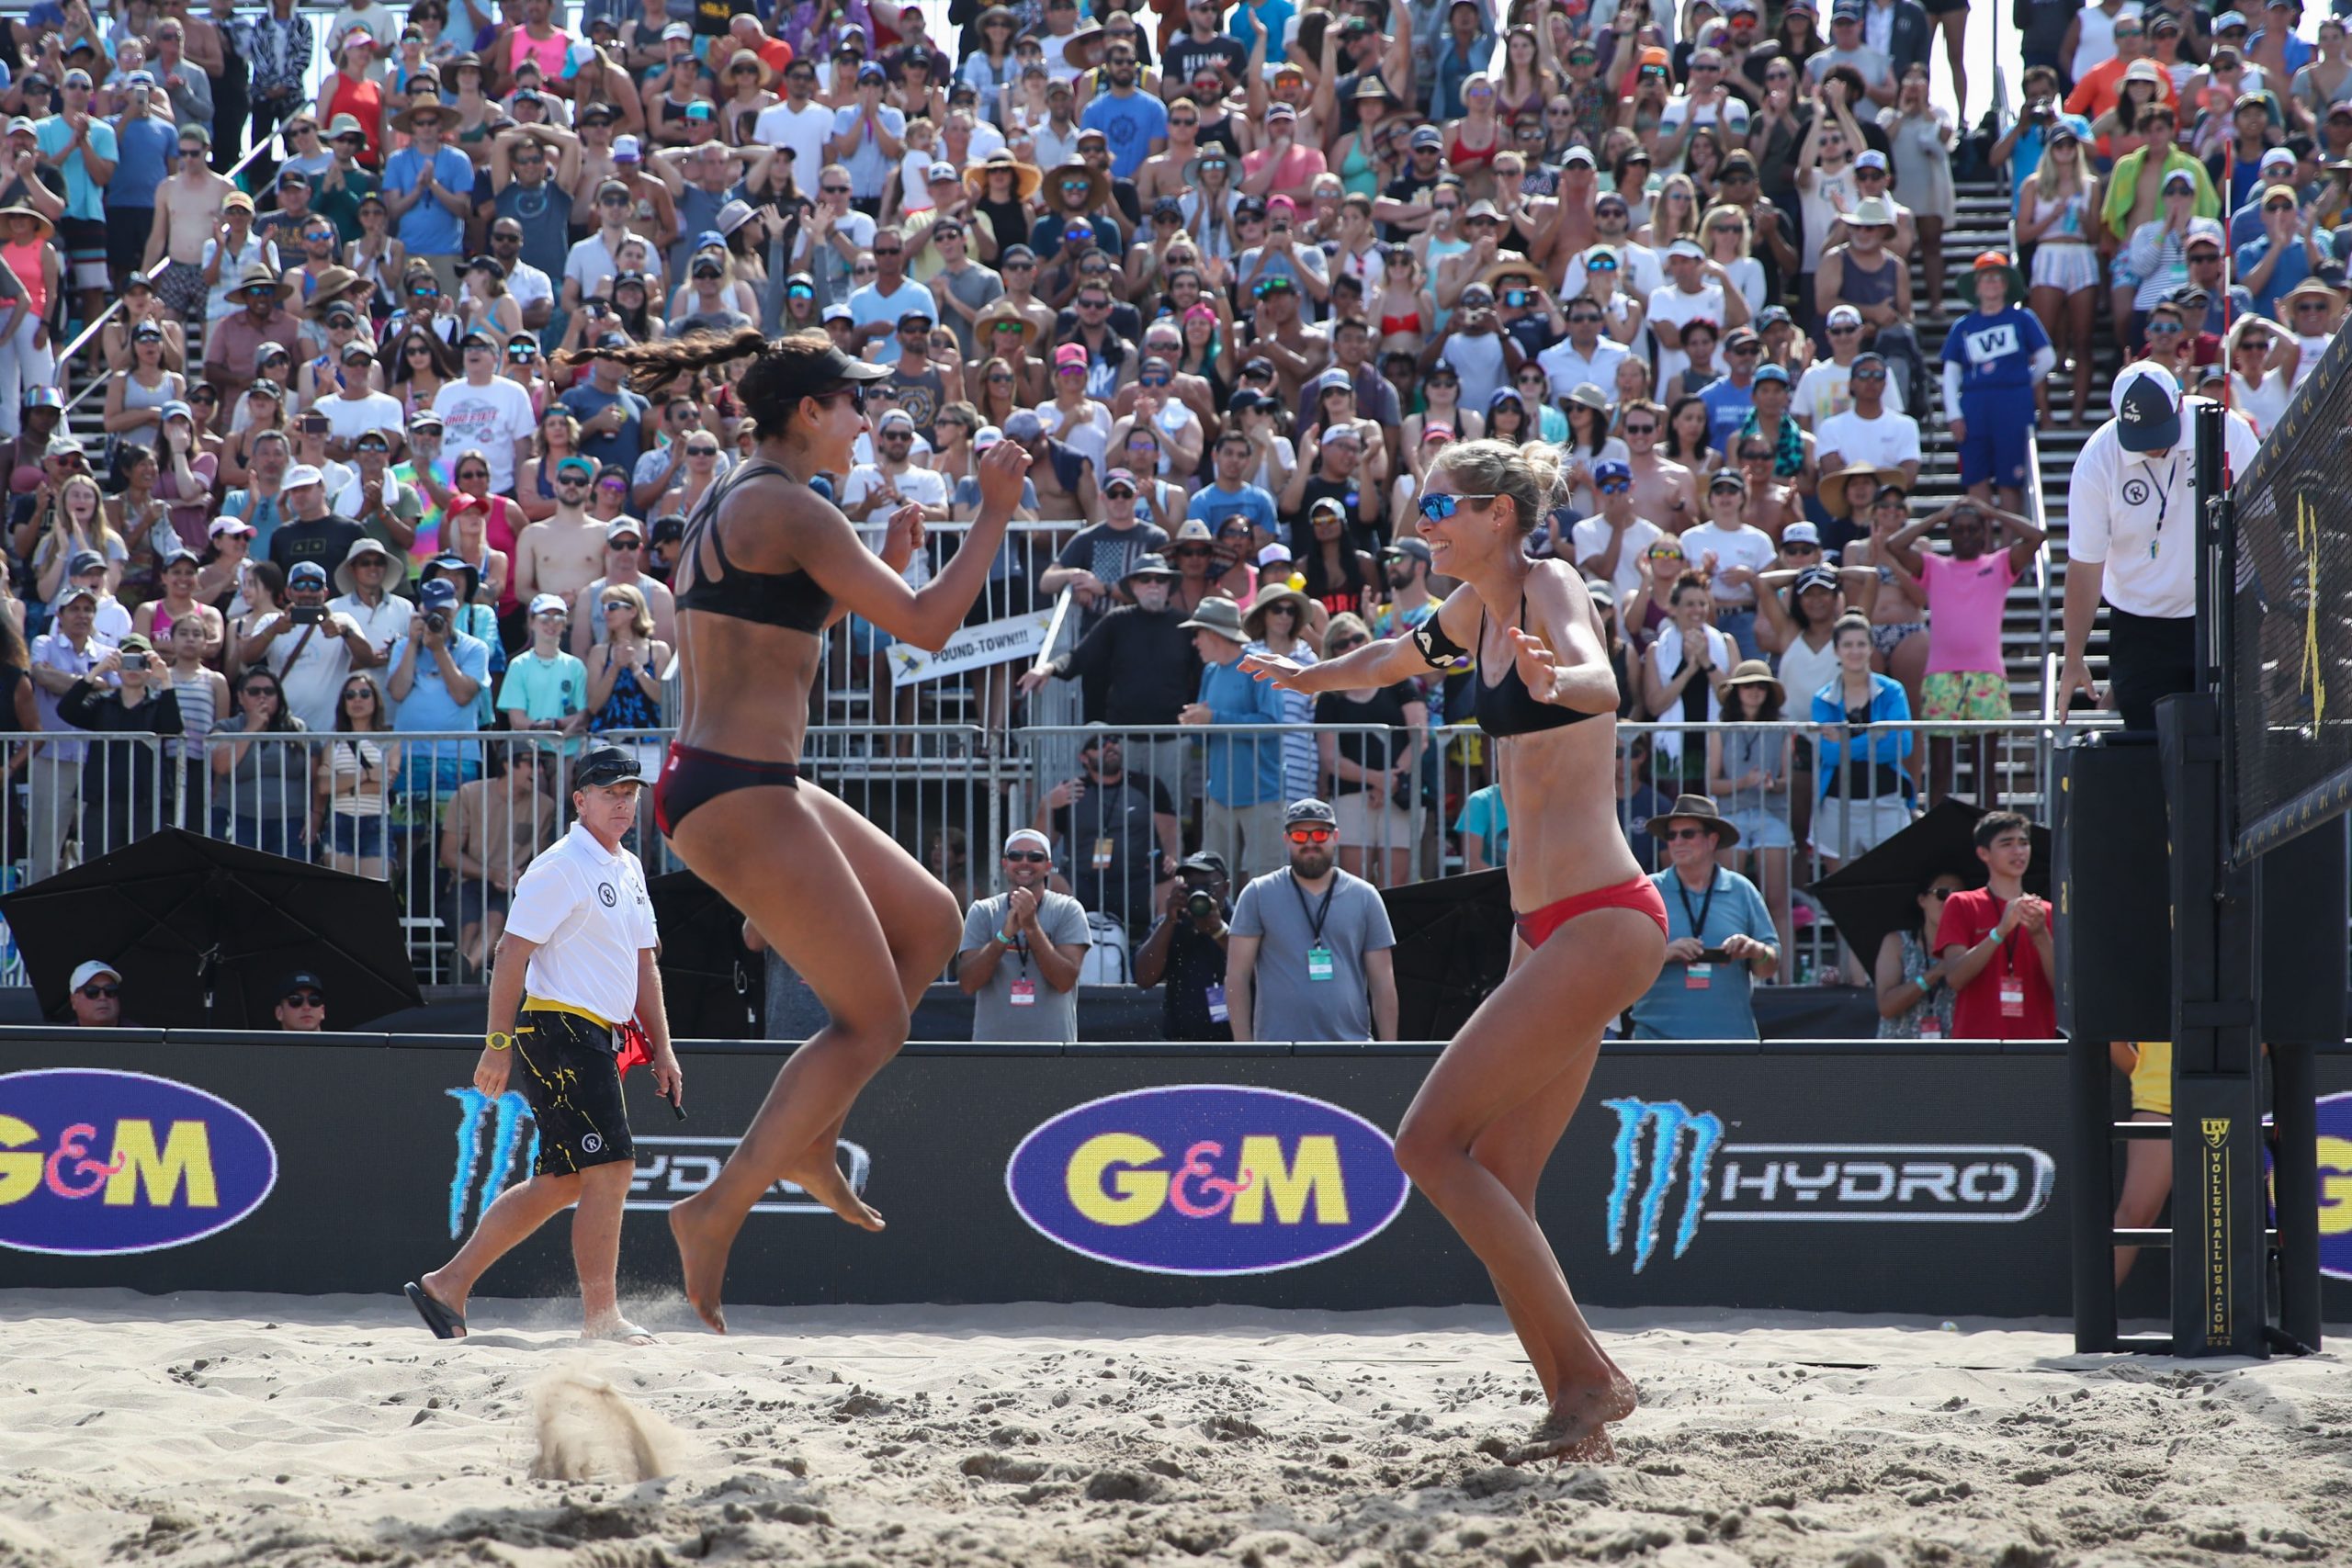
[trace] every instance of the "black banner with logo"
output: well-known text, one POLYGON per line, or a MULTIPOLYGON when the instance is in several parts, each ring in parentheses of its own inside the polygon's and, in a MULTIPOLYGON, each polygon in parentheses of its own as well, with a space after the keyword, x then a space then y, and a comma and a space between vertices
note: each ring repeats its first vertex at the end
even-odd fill
MULTIPOLYGON (((781 1185, 747 1219, 729 1268, 728 1299, 745 1303, 1061 1301, 1364 1308, 1491 1302, 1486 1273, 1396 1170, 1388 1141, 1434 1057, 1430 1047, 912 1046, 868 1089, 845 1129, 844 1168, 889 1224, 879 1236, 854 1231, 781 1185)), ((2062 1059, 2055 1048, 1653 1047, 1609 1052, 1542 1183, 1538 1212, 1581 1302, 1600 1305, 2059 1317, 2068 1311, 2062 1059)), ((386 1292, 445 1258, 498 1189, 527 1176, 535 1130, 518 1095, 488 1102, 469 1087, 473 1045, 447 1040, 0 1031, 0 1286, 386 1292)), ((774 1079, 780 1050, 687 1047, 687 1121, 676 1121, 640 1071, 628 1084, 639 1168, 623 1235, 624 1293, 675 1289, 677 1268, 661 1211, 707 1184, 774 1079)), ((2323 1235, 2336 1253, 2352 1245, 2352 1201, 2330 1196, 2352 1173, 2352 1055, 2322 1057, 2323 1235)), ((567 1226, 559 1219, 492 1272, 483 1294, 547 1296, 571 1291, 567 1226)), ((2163 1314, 2163 1269, 2148 1258, 2124 1296, 2126 1316, 2163 1314)), ((2352 1318, 2352 1278, 2329 1279, 2328 1318, 2352 1318)))

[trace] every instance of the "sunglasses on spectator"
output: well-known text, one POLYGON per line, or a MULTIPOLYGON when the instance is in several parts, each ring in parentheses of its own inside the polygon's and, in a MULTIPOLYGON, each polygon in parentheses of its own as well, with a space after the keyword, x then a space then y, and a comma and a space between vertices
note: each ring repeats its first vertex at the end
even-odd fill
POLYGON ((1690 828, 1669 828, 1662 837, 1668 841, 1680 841, 1700 839, 1710 835, 1711 829, 1692 827, 1690 828))
MULTIPOLYGON (((1814 555, 1821 553, 1821 546, 1801 541, 1788 541, 1781 544, 1781 553, 1788 555, 1814 555)), ((1729 487, 1712 493, 1736 495, 1742 493, 1729 487)))
POLYGON ((1601 494, 1621 494, 1631 490, 1631 480, 1617 479, 1599 482, 1597 488, 1601 494))
POLYGON ((93 981, 80 988, 79 994, 90 999, 109 998, 119 997, 120 990, 119 985, 107 985, 93 981))
POLYGON ((1289 829, 1286 835, 1291 842, 1300 844, 1313 843, 1321 844, 1329 841, 1337 837, 1336 829, 1327 827, 1301 827, 1289 829))
POLYGON ((1033 851, 1005 852, 1003 859, 1008 862, 1021 863, 1049 863, 1051 856, 1044 852, 1033 851))
POLYGON ((1831 336, 1858 334, 1861 330, 1860 324, 1833 324, 1826 328, 1827 334, 1831 336))

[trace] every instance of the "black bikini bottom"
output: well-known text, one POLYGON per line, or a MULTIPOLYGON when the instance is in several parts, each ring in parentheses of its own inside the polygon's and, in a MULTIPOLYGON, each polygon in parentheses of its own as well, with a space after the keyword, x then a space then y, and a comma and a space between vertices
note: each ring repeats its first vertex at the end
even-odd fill
POLYGON ((654 790, 655 822, 665 837, 673 835, 678 824, 702 804, 739 789, 765 786, 797 788, 800 772, 793 762, 750 761, 672 742, 654 790))

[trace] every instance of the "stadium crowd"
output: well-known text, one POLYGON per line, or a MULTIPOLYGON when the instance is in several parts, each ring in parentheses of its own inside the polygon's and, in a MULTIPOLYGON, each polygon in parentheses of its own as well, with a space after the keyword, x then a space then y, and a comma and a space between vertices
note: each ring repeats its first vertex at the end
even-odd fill
MULTIPOLYGON (((2340 28, 2302 47, 2277 6, 2249 40, 2187 9, 2026 5, 2030 51, 2065 12, 2064 49, 2016 126, 1973 143, 2015 175, 2025 256, 1944 265, 1964 122, 1963 0, 1603 0, 1576 7, 1444 0, 955 4, 937 36, 920 5, 513 0, 323 8, 42 2, 0 27, 0 434, 10 600, 0 637, 24 806, 8 840, 28 880, 175 821, 377 876, 423 873, 469 966, 494 943, 514 877, 558 832, 557 756, 602 733, 658 751, 684 521, 753 435, 723 373, 649 403, 598 351, 692 331, 813 332, 888 366, 853 471, 817 479, 861 526, 916 501, 936 525, 908 573, 935 572, 977 503, 974 459, 1001 440, 1030 449, 1032 493, 975 623, 1070 603, 1076 637, 987 701, 990 726, 1020 726, 1061 680, 1093 735, 1069 776, 1035 779, 1024 918, 1071 931, 1047 886, 1113 925, 1138 976, 1188 963, 1177 907, 1295 863, 1299 804, 1324 801, 1338 869, 1375 886, 1501 863, 1508 835, 1486 748, 1458 729, 1476 672, 1305 702, 1240 672, 1246 647, 1311 660, 1419 627, 1447 591, 1416 533, 1419 478, 1445 443, 1481 437, 1560 446, 1566 484, 1529 547, 1582 567, 1608 619, 1624 728, 1622 818, 1648 864, 1672 876, 1674 807, 1705 799, 1722 869, 1766 915, 1743 975, 1866 982, 1872 954, 1797 959, 1803 878, 1870 851, 1955 784, 1961 744, 1916 724, 2010 717, 2001 606, 2043 540, 2025 509, 2027 424, 2064 346, 2083 417, 2098 291, 2158 356, 2260 367, 2241 405, 2307 366, 2324 335, 2234 328, 2228 354, 2188 301, 2227 183, 2240 315, 2336 304, 2328 269, 2352 101, 2340 28), (1924 420, 1950 432, 1963 500, 1918 504, 1924 420), (66 431, 62 390, 104 378, 102 445, 66 431), (1939 32, 1959 103, 1930 91, 1939 32), (463 739, 481 730, 546 732, 522 746, 463 739), (2169 131, 2160 108, 2219 104, 2169 131)), ((862 682, 888 682, 880 634, 853 619, 834 641, 862 682)), ((939 835, 987 950, 978 850, 939 835)), ((875 721, 922 716, 903 691, 875 721)))

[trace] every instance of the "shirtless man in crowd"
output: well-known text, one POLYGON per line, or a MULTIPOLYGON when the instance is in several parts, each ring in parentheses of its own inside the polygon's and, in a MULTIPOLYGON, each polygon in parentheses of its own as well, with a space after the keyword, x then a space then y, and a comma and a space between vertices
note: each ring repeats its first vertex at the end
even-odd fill
POLYGON ((141 267, 150 271, 168 255, 170 265, 156 280, 157 294, 173 316, 185 320, 202 317, 209 297, 203 271, 205 243, 218 236, 224 199, 235 186, 208 165, 209 147, 201 134, 182 130, 176 166, 156 189, 155 215, 141 267))
POLYGON ((1666 413, 1657 403, 1645 400, 1627 404, 1623 411, 1621 429, 1628 447, 1634 511, 1668 534, 1678 535, 1701 520, 1694 476, 1689 467, 1660 456, 1657 448, 1665 428, 1666 413))
POLYGON ((586 457, 573 453, 558 461, 553 479, 558 506, 551 517, 527 525, 516 538, 514 565, 514 592, 525 604, 539 592, 553 592, 571 604, 587 585, 604 574, 606 546, 606 525, 589 517, 586 509, 596 476, 596 464, 586 457))

